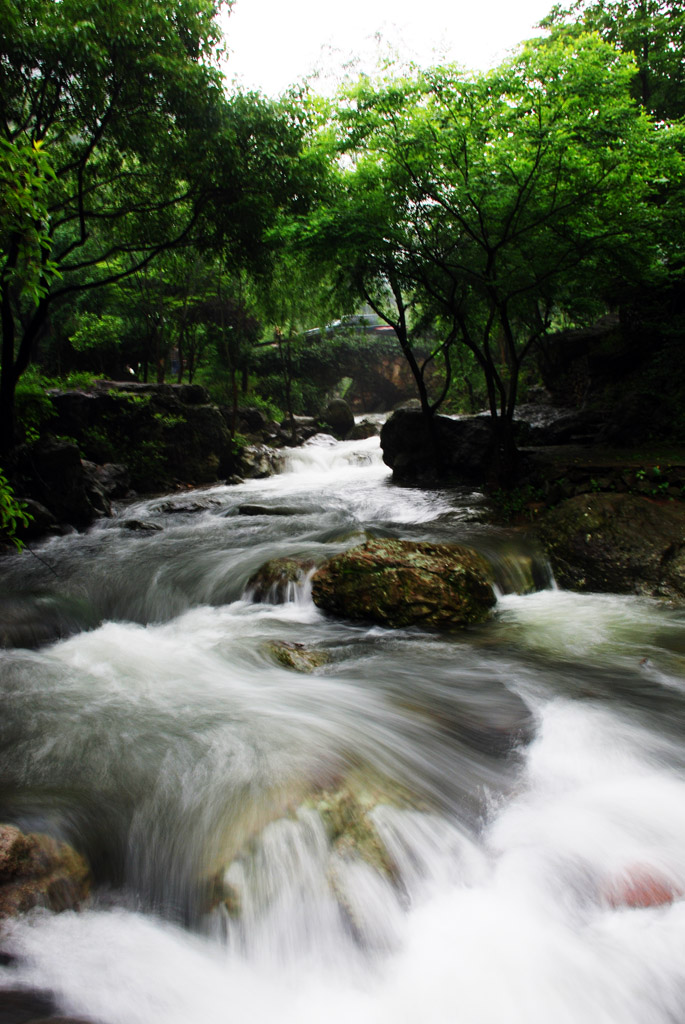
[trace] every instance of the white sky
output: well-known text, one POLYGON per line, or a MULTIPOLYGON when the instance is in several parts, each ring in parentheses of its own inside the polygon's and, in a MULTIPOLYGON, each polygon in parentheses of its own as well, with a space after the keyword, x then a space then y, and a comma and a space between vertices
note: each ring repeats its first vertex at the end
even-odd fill
POLYGON ((326 91, 345 74, 345 66, 355 60, 357 69, 370 71, 389 49, 401 58, 427 65, 441 58, 457 62, 469 70, 485 69, 499 62, 517 43, 538 33, 533 26, 551 9, 554 0, 237 0, 224 26, 229 51, 228 74, 246 88, 259 90, 274 96, 316 70, 321 76, 320 89, 326 91))

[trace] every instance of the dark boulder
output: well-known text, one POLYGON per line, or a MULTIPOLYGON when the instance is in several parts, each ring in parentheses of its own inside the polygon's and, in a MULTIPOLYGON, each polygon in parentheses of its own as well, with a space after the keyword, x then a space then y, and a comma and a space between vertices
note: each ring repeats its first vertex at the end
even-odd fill
POLYGON ((254 504, 246 504, 238 506, 238 514, 244 516, 255 517, 262 516, 285 517, 308 514, 308 510, 301 507, 273 505, 275 506, 269 506, 254 504))
POLYGON ((130 493, 130 473, 128 467, 121 463, 106 463, 102 465, 96 465, 94 469, 95 478, 105 495, 111 499, 119 499, 124 498, 130 493))
POLYGON ((82 462, 76 445, 62 440, 48 439, 22 446, 13 452, 7 466, 8 472, 16 493, 23 498, 29 498, 43 506, 60 522, 79 528, 87 527, 98 517, 109 513, 109 502, 82 462))
POLYGON ((385 422, 380 435, 384 461, 393 471, 393 479, 399 483, 480 482, 485 478, 493 447, 492 431, 489 417, 470 417, 457 420, 442 416, 434 416, 430 423, 421 412, 413 409, 399 409, 385 422))
POLYGON ((638 495, 598 493, 578 495, 563 502, 546 514, 539 527, 539 537, 548 555, 558 584, 569 589, 585 591, 644 594, 665 597, 681 602, 685 599, 685 506, 679 503, 660 503, 638 495))
POLYGON ((339 439, 346 439, 353 429, 355 424, 353 412, 347 402, 340 398, 331 400, 319 418, 322 429, 328 429, 333 435, 339 439))
POLYGON ((210 483, 233 472, 230 435, 223 418, 216 406, 192 404, 181 407, 175 406, 166 418, 157 411, 158 422, 162 431, 161 442, 165 472, 183 481, 197 484, 210 483))
POLYGON ((317 570, 312 579, 312 591, 315 604, 328 612, 348 619, 373 621, 391 627, 419 626, 447 630, 486 619, 495 603, 489 566, 476 552, 462 547, 386 539, 375 539, 332 558, 317 570))

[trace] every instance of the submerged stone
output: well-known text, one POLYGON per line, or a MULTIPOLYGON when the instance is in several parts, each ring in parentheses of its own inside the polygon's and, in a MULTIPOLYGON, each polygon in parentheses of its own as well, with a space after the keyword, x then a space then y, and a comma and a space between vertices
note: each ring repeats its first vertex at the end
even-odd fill
POLYGON ((463 547, 387 539, 375 539, 332 558, 317 570, 312 579, 313 598, 317 606, 332 614, 355 620, 368 620, 394 628, 416 625, 434 629, 447 630, 486 620, 496 600, 491 581, 491 572, 487 562, 473 550, 463 547))
POLYGON ((307 647, 303 644, 284 641, 273 641, 268 644, 268 649, 273 658, 282 666, 299 672, 308 674, 327 664, 331 658, 328 652, 307 647))

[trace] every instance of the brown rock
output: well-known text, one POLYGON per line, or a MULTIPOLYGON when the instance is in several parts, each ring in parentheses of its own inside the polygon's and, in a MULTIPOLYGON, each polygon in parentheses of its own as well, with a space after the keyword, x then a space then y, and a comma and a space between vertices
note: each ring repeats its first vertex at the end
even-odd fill
POLYGON ((89 869, 84 859, 68 845, 43 834, 24 834, 16 827, 9 825, 0 825, 0 918, 14 916, 39 905, 56 912, 76 908, 88 895, 90 886, 89 869))

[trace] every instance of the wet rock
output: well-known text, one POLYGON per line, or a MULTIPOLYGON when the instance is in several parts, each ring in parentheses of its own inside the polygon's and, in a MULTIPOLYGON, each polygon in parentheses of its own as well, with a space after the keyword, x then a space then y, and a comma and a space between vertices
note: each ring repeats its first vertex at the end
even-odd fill
POLYGON ((17 915, 35 907, 43 907, 56 912, 77 908, 88 896, 90 889, 89 869, 84 859, 65 843, 43 834, 25 834, 12 825, 0 825, 0 919, 17 915))
POLYGON ((258 479, 269 477, 277 471, 278 463, 278 457, 274 449, 266 445, 250 445, 242 449, 239 456, 238 472, 245 478, 258 479))
POLYGON ((362 440, 370 437, 379 435, 380 431, 378 425, 369 420, 364 419, 355 425, 348 436, 348 440, 362 440))
POLYGON ((361 786, 358 780, 333 792, 323 791, 314 804, 323 821, 333 852, 345 859, 357 858, 388 878, 395 880, 398 874, 397 867, 382 840, 371 815, 374 809, 387 801, 387 795, 370 786, 361 786))
POLYGON ((331 660, 328 652, 314 649, 303 644, 284 641, 274 641, 268 644, 268 649, 273 658, 282 666, 302 673, 309 674, 326 665, 331 660))
POLYGON ((122 522, 122 527, 133 532, 161 532, 163 529, 161 525, 151 522, 133 519, 129 519, 122 522))
POLYGON ((88 497, 98 516, 103 516, 107 517, 111 515, 111 503, 107 494, 103 486, 98 477, 98 469, 97 465, 87 460, 82 460, 82 464, 88 497))
MULTIPOLYGON (((235 469, 229 430, 218 408, 210 404, 207 391, 199 385, 138 384, 101 381, 93 393, 51 391, 50 396, 56 416, 49 424, 56 433, 73 437, 89 459, 98 465, 110 462, 127 464, 130 472, 132 486, 142 494, 171 488, 177 480, 199 484, 213 482, 232 473, 235 469)), ((106 494, 108 484, 106 480, 100 480, 106 494)))
POLYGON ((643 594, 666 597, 681 603, 685 600, 685 507, 679 503, 659 503, 637 495, 597 493, 580 495, 565 501, 548 512, 539 526, 539 537, 549 557, 557 582, 568 589, 586 591, 643 594))
MULTIPOLYGON (((262 410, 255 407, 238 407, 237 411, 239 426, 242 433, 257 433, 265 429, 267 424, 267 420, 262 410)), ((231 411, 222 407, 222 412, 227 422, 230 422, 231 411)))
POLYGON ((246 591, 254 602, 281 603, 286 601, 295 587, 302 586, 315 563, 309 560, 285 557, 270 560, 262 565, 258 571, 251 577, 247 584, 246 591))
POLYGON ((339 439, 346 439, 355 426, 354 416, 349 404, 342 399, 333 399, 328 405, 322 413, 320 417, 320 423, 330 429, 330 432, 339 439))
POLYGON ((252 504, 246 504, 238 507, 238 514, 245 516, 292 516, 306 514, 308 510, 301 508, 286 506, 267 506, 252 504))
POLYGON ((155 506, 155 511, 170 515, 196 515, 207 511, 212 508, 219 506, 220 502, 213 499, 204 499, 206 500, 187 502, 167 501, 159 503, 155 506))
POLYGON ((496 601, 491 582, 491 572, 485 560, 471 549, 454 546, 376 539, 336 556, 319 568, 312 578, 313 602, 329 613, 355 620, 368 620, 392 627, 418 626, 446 630, 485 620, 496 601))

